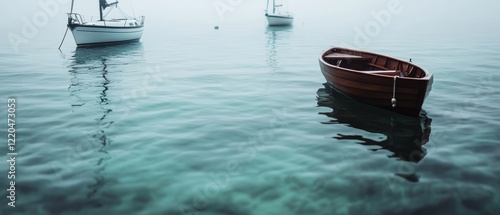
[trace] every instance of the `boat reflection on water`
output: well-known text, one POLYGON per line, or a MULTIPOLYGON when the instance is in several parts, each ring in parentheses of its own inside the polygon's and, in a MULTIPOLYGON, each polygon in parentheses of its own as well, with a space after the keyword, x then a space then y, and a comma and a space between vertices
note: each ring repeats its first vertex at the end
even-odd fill
MULTIPOLYGON (((99 128, 97 133, 103 133, 102 137, 97 138, 104 148, 108 143, 104 134, 103 128, 109 127, 113 122, 113 120, 108 120, 106 115, 117 110, 113 110, 121 107, 119 103, 109 103, 108 93, 111 82, 109 77, 112 75, 119 75, 123 67, 129 64, 137 64, 143 61, 142 47, 141 43, 136 43, 132 44, 125 44, 113 46, 86 48, 76 48, 70 60, 69 73, 72 77, 70 86, 68 87, 71 99, 71 107, 86 107, 81 111, 92 112, 99 112, 101 116, 97 117, 99 124, 99 128)), ((110 100, 119 101, 121 98, 113 98, 110 100)))
MULTIPOLYGON (((427 117, 424 111, 417 117, 412 117, 406 116, 358 102, 336 91, 326 84, 324 88, 320 88, 317 92, 317 102, 318 106, 331 108, 332 112, 321 112, 319 113, 332 118, 322 124, 341 124, 367 132, 372 133, 377 133, 386 136, 386 139, 374 140, 360 135, 344 134, 338 133, 334 138, 338 140, 353 140, 362 145, 371 146, 371 151, 386 150, 392 153, 389 157, 408 162, 417 163, 423 159, 426 154, 426 150, 424 146, 429 140, 431 129, 431 119, 427 117), (377 147, 374 150, 373 146, 377 147)), ((395 174, 410 181, 417 182, 419 177, 415 174, 395 174)))
POLYGON ((269 78, 266 82, 265 89, 270 89, 273 85, 273 80, 278 79, 274 76, 283 71, 283 68, 279 65, 280 59, 284 54, 286 45, 284 46, 280 43, 285 43, 289 41, 290 34, 293 27, 291 26, 267 26, 265 31, 266 37, 266 45, 267 57, 266 62, 267 66, 270 70, 269 78), (281 55, 277 54, 282 50, 281 55))
MULTIPOLYGON (((87 196, 88 200, 95 206, 101 206, 102 202, 99 193, 105 185, 109 183, 111 179, 105 177, 106 161, 112 157, 112 153, 108 151, 109 145, 113 142, 109 135, 112 126, 118 118, 116 116, 121 114, 123 108, 119 102, 120 98, 114 97, 109 95, 110 90, 113 90, 114 81, 124 68, 123 65, 134 63, 140 63, 143 58, 142 51, 142 45, 137 43, 112 46, 88 48, 76 48, 70 59, 68 71, 71 77, 69 89, 70 103, 73 109, 74 114, 86 115, 88 122, 81 122, 78 127, 72 128, 86 137, 80 142, 89 141, 89 144, 85 143, 78 143, 86 146, 90 153, 99 152, 98 154, 92 154, 90 166, 95 165, 92 169, 95 182, 87 186, 89 190, 87 196)), ((120 94, 115 92, 113 95, 120 94)))
POLYGON ((132 60, 139 60, 136 58, 143 58, 143 48, 142 43, 137 43, 121 44, 110 46, 86 47, 77 47, 73 53, 71 57, 71 66, 80 66, 88 64, 94 64, 99 61, 103 59, 116 59, 118 60, 126 58, 129 60, 126 62, 132 62, 132 60))
POLYGON ((267 41, 266 46, 268 50, 268 56, 267 63, 269 67, 273 69, 273 71, 279 70, 278 60, 277 59, 277 51, 278 47, 277 42, 285 40, 289 38, 289 33, 293 27, 294 26, 268 26, 266 29, 266 35, 267 41))

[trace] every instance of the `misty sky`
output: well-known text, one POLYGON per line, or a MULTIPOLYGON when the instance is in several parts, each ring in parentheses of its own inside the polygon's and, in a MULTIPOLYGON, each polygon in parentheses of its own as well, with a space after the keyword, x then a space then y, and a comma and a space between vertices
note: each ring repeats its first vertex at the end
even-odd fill
MULTIPOLYGON (((445 0, 441 1, 431 0, 296 0, 288 0, 288 6, 295 16, 295 25, 312 25, 330 27, 339 27, 360 26, 374 19, 372 13, 387 10, 389 1, 396 1, 401 4, 402 12, 391 17, 392 19, 391 27, 410 30, 426 30, 430 32, 447 32, 459 34, 466 32, 481 32, 477 34, 495 34, 500 35, 500 0, 445 0)), ((254 22, 265 23, 264 12, 267 0, 120 0, 120 7, 130 15, 134 14, 131 9, 132 4, 136 15, 146 15, 147 24, 155 26, 164 24, 168 25, 178 22, 190 22, 211 25, 222 25, 230 23, 239 23, 254 22), (230 10, 220 13, 213 7, 217 3, 228 6, 230 10), (230 2, 236 4, 231 6, 230 2)), ((64 29, 66 22, 66 14, 70 9, 70 0, 49 0, 9 1, 4 3, 0 10, 1 16, 8 17, 9 23, 3 23, 0 32, 2 41, 8 32, 19 32, 24 20, 32 20, 36 14, 43 11, 38 4, 53 1, 63 2, 55 15, 50 16, 46 24, 47 29, 64 29)), ((82 14, 88 19, 98 17, 98 0, 75 0, 75 7, 74 11, 82 14)))

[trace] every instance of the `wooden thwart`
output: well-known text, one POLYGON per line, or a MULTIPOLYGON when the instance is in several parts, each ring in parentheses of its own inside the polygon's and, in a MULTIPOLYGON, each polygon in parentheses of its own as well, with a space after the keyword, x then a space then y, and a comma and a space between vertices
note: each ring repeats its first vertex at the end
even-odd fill
POLYGON ((375 64, 370 63, 369 65, 368 63, 369 66, 374 67, 380 70, 386 70, 386 68, 382 66, 375 64))
POLYGON ((355 55, 346 54, 342 53, 330 53, 332 54, 325 55, 324 58, 334 59, 343 60, 371 60, 372 58, 370 57, 366 57, 355 55))
POLYGON ((373 74, 386 75, 391 76, 400 75, 400 71, 398 70, 372 70, 370 71, 361 71, 361 72, 373 74))

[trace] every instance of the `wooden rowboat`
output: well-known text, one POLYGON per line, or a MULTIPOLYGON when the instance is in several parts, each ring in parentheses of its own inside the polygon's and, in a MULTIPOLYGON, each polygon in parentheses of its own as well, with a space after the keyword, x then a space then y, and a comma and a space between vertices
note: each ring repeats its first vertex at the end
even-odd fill
POLYGON ((433 78, 432 74, 411 63, 390 57, 374 53, 350 49, 334 47, 327 50, 322 53, 319 59, 321 70, 328 84, 336 90, 354 99, 364 103, 387 109, 403 114, 413 116, 418 116, 424 101, 432 87, 433 78))

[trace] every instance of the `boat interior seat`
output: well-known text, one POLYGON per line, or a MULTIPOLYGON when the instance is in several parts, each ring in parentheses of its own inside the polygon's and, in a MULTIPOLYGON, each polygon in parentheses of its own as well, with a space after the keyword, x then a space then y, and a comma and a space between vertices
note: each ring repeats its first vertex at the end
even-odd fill
POLYGON ((364 71, 362 72, 373 74, 383 75, 392 76, 398 75, 398 76, 400 75, 400 71, 398 70, 371 70, 369 71, 364 71))
POLYGON ((325 54, 324 58, 334 60, 339 60, 356 61, 365 61, 369 62, 373 59, 370 57, 366 57, 355 55, 343 54, 337 53, 334 53, 326 55, 325 54))

